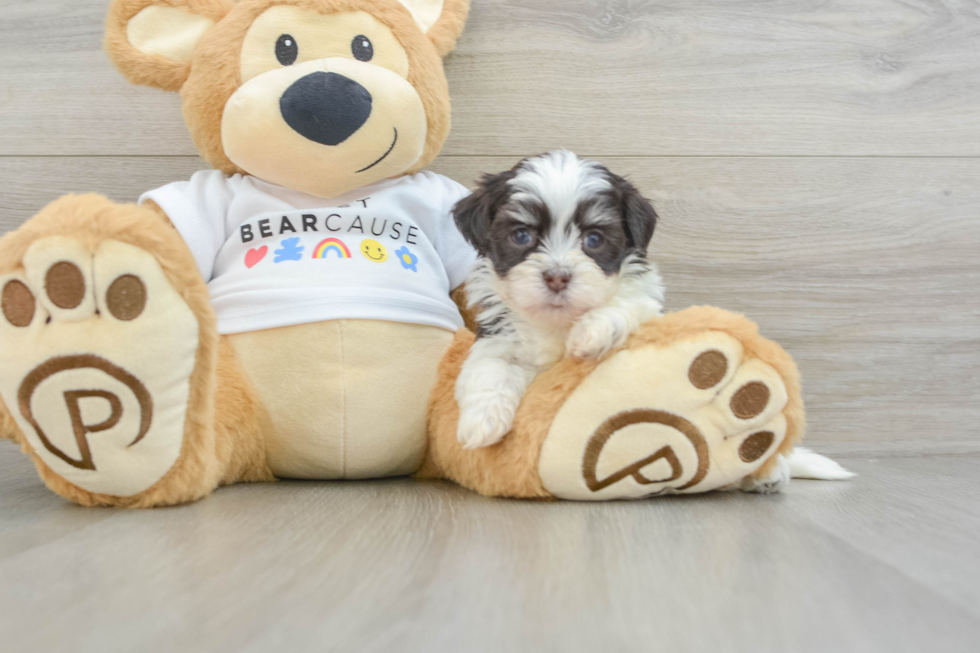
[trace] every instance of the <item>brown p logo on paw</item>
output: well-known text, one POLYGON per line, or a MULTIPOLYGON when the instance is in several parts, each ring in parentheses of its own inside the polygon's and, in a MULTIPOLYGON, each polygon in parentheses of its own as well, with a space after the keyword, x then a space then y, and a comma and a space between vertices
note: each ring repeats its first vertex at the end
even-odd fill
POLYGON ((34 429, 45 448, 63 461, 76 468, 86 470, 96 470, 88 440, 89 434, 106 431, 118 425, 123 416, 123 404, 118 395, 106 390, 67 390, 62 393, 80 455, 79 459, 74 459, 53 443, 35 418, 31 404, 35 392, 40 385, 56 375, 73 370, 97 370, 124 384, 133 394, 138 402, 140 413, 136 434, 129 446, 135 445, 146 436, 152 422, 153 412, 153 401, 146 387, 135 377, 113 363, 94 355, 77 355, 53 358, 34 369, 25 378, 18 393, 19 408, 23 417, 34 429), (110 416, 97 424, 85 424, 80 400, 97 398, 109 402, 110 416))
POLYGON ((697 454, 697 469, 693 477, 679 489, 687 489, 695 486, 707 475, 709 465, 708 448, 704 438, 700 432, 693 424, 681 417, 663 411, 647 409, 640 409, 621 413, 611 418, 597 430, 588 443, 583 462, 583 475, 590 490, 597 492, 631 476, 641 485, 649 485, 670 483, 681 478, 684 472, 682 464, 672 446, 668 444, 663 446, 655 453, 625 467, 601 480, 597 478, 597 469, 603 448, 616 433, 629 426, 643 424, 660 424, 674 429, 687 437, 697 454), (643 470, 662 459, 667 460, 671 468, 671 475, 665 478, 651 479, 644 475, 643 470))
POLYGON ((537 465, 545 488, 557 497, 581 500, 599 500, 653 496, 670 492, 685 493, 705 492, 735 483, 757 470, 778 448, 786 435, 786 419, 781 413, 787 401, 786 387, 778 373, 765 362, 746 356, 742 342, 728 334, 709 330, 667 346, 650 346, 624 351, 601 363, 567 399, 552 422, 537 465))

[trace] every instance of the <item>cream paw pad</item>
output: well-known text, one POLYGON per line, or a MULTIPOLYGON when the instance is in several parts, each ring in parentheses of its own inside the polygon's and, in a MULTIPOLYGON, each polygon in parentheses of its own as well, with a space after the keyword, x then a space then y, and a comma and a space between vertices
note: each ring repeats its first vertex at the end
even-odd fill
POLYGON ((174 466, 181 453, 190 386, 198 342, 198 323, 190 308, 167 280, 155 258, 143 250, 118 241, 105 240, 92 252, 78 240, 57 236, 37 240, 27 250, 19 270, 1 277, 2 313, 0 324, 0 394, 33 450, 49 468, 74 485, 89 492, 128 497, 150 488, 174 466))
POLYGON ((542 448, 538 469, 544 487, 556 497, 575 500, 631 499, 671 493, 701 493, 730 486, 755 472, 778 451, 787 434, 787 421, 782 412, 788 400, 786 387, 777 371, 757 358, 747 357, 740 341, 721 331, 706 331, 664 347, 650 345, 620 351, 597 367, 567 399, 553 422, 542 448))

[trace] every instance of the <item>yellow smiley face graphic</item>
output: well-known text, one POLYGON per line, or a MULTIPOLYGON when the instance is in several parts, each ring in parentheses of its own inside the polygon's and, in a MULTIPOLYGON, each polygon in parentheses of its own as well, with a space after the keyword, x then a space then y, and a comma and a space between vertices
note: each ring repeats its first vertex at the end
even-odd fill
POLYGON ((361 245, 360 250, 363 255, 370 260, 377 263, 385 262, 388 258, 388 253, 385 247, 375 240, 367 239, 361 245))

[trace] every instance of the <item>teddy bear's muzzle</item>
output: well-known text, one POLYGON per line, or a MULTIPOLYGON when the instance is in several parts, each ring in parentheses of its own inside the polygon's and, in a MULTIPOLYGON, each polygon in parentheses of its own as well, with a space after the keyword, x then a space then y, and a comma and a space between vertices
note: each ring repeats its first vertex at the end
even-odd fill
POLYGON ((328 146, 336 146, 347 140, 361 128, 371 116, 373 100, 371 93, 361 84, 346 76, 331 72, 314 72, 294 82, 281 97, 280 108, 283 118, 290 128, 309 140, 328 146))

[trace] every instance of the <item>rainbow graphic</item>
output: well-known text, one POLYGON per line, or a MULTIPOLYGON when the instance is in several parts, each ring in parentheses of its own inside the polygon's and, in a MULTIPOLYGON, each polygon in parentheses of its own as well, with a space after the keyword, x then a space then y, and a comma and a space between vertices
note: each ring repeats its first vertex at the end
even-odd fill
POLYGON ((326 259, 331 252, 336 253, 340 259, 351 259, 351 253, 349 249, 341 240, 334 238, 330 238, 324 240, 317 245, 312 254, 312 259, 326 259))

